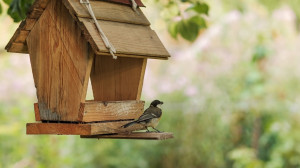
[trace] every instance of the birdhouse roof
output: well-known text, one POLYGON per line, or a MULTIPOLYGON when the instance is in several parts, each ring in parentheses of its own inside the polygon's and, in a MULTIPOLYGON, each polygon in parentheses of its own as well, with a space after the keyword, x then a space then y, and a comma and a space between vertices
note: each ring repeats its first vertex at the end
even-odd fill
MULTIPOLYGON (((105 0, 101 1, 97 0, 89 0, 97 20, 108 39, 116 49, 116 56, 127 57, 142 57, 160 59, 166 59, 170 56, 168 52, 165 48, 156 34, 150 27, 150 23, 140 9, 138 8, 136 13, 131 7, 131 0, 105 0)), ((110 55, 110 54, 103 41, 94 23, 92 18, 85 5, 81 4, 79 0, 62 0, 63 4, 68 10, 72 17, 76 22, 85 38, 97 55, 110 55)), ((9 52, 28 53, 28 49, 26 41, 27 37, 47 7, 49 0, 36 0, 33 4, 24 21, 22 21, 19 27, 5 48, 9 52)), ((135 0, 138 6, 144 6, 140 0, 135 0)))

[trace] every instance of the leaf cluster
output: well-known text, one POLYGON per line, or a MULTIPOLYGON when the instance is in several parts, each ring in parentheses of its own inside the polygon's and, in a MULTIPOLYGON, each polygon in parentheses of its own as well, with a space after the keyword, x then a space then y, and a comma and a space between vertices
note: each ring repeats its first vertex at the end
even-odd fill
MULTIPOLYGON (((14 22, 18 22, 24 19, 25 19, 27 11, 28 11, 34 0, 3 0, 4 3, 8 5, 9 5, 9 7, 7 11, 7 14, 13 18, 14 22)), ((3 9, 0 2, 0 15, 3 11, 3 9)))
POLYGON ((205 18, 209 15, 209 8, 208 4, 202 1, 185 0, 175 1, 177 0, 172 0, 167 3, 164 4, 163 14, 162 15, 167 22, 168 24, 168 30, 171 36, 176 39, 179 35, 185 39, 191 42, 195 41, 201 31, 202 30, 206 29, 207 25, 207 22, 205 18), (189 6, 188 8, 184 9, 185 5, 189 6))

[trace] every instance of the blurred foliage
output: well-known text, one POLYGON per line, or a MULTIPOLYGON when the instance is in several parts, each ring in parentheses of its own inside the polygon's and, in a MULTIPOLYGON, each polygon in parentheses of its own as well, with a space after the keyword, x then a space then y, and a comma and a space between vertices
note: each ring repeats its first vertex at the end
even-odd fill
POLYGON ((193 42, 198 36, 202 30, 206 29, 207 25, 205 18, 209 15, 209 8, 208 4, 203 1, 197 0, 170 0, 166 1, 156 0, 154 1, 159 4, 162 10, 161 16, 163 17, 168 26, 168 30, 171 36, 176 39, 178 35, 189 41, 193 42))
MULTIPOLYGON (((26 18, 26 14, 30 7, 34 1, 35 0, 3 0, 4 3, 10 6, 9 7, 7 10, 7 14, 15 21, 13 22, 19 22, 24 19, 26 18)), ((2 12, 2 7, 0 3, 0 15, 2 12)))
MULTIPOLYGON (((77 136, 27 136, 25 128, 27 122, 34 122, 33 105, 36 101, 33 81, 28 57, 7 54, 1 55, 0 68, 0 168, 13 167, 107 167, 150 168, 154 167, 173 168, 189 167, 194 168, 204 167, 211 168, 293 168, 300 167, 300 97, 299 38, 299 32, 296 31, 293 16, 297 16, 295 1, 262 1, 258 0, 246 1, 238 1, 220 0, 206 1, 208 5, 202 1, 157 1, 156 4, 169 28, 168 32, 175 38, 179 35, 186 39, 195 42, 182 49, 182 41, 164 43, 178 50, 171 50, 172 58, 168 61, 148 61, 146 78, 144 83, 143 98, 147 103, 146 107, 153 98, 164 100, 163 117, 157 129, 174 133, 175 139, 163 141, 81 139, 77 136), (201 30, 208 25, 209 19, 209 25, 205 31, 201 30)), ((7 23, 0 19, 1 28, 9 27, 7 23)), ((8 28, 3 32, 12 31, 8 28)), ((161 38, 167 42, 167 37, 161 38)))

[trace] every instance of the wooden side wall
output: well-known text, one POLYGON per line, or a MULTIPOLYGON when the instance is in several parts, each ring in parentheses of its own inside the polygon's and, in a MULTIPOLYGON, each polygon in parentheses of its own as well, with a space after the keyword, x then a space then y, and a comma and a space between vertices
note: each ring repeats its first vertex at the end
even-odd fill
POLYGON ((140 100, 141 89, 143 84, 143 80, 146 64, 146 58, 135 58, 119 57, 115 60, 110 56, 96 56, 92 67, 91 76, 91 82, 95 101, 112 101, 135 100, 140 100))
POLYGON ((27 41, 34 78, 35 84, 37 89, 37 93, 40 115, 41 120, 77 121, 80 107, 80 103, 84 100, 86 91, 86 75, 89 75, 88 67, 89 61, 88 45, 84 38, 79 27, 67 10, 62 4, 62 0, 51 0, 40 18, 28 36, 27 41))

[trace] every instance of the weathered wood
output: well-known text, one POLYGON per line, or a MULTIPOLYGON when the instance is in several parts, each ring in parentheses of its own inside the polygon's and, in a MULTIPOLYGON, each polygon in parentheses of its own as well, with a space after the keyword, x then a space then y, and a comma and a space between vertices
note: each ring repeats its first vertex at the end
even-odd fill
MULTIPOLYGON (((132 5, 132 4, 131 0, 102 0, 104 1, 113 2, 123 4, 132 5)), ((144 7, 144 5, 141 0, 135 0, 135 1, 139 7, 144 7)))
POLYGON ((35 82, 37 90, 40 114, 42 120, 69 121, 77 121, 80 107, 81 98, 85 93, 83 88, 88 62, 88 46, 82 35, 80 30, 60 0, 53 0, 48 5, 44 12, 32 30, 27 40, 30 46, 30 52, 33 68, 33 73, 35 77, 35 82))
POLYGON ((30 8, 27 15, 27 18, 34 19, 38 19, 42 14, 44 10, 47 6, 50 0, 38 0, 34 1, 34 2, 30 8))
MULTIPOLYGON (((90 3, 101 4, 105 3, 109 5, 95 5, 96 13, 99 12, 100 18, 106 20, 112 20, 110 21, 106 21, 103 26, 109 39, 117 49, 117 56, 122 57, 135 57, 144 58, 165 59, 169 58, 169 54, 161 43, 155 32, 150 29, 150 27, 138 25, 122 23, 117 22, 122 22, 149 25, 149 23, 142 13, 139 15, 127 6, 117 4, 98 1, 93 1, 90 3), (111 25, 110 23, 116 23, 111 25)), ((81 23, 75 15, 76 13, 75 9, 76 9, 82 12, 79 16, 88 17, 86 11, 78 1, 72 0, 63 0, 65 5, 69 11, 61 14, 67 14, 72 16, 69 22, 60 22, 59 24, 68 24, 72 22, 74 27, 80 27, 81 33, 90 44, 97 55, 108 55, 109 53, 100 37, 99 33, 96 29, 94 24, 90 23, 90 19, 86 18, 81 23), (73 5, 69 2, 73 2, 73 5), (77 25, 74 23, 77 22, 77 25), (88 27, 84 26, 88 25, 88 27)), ((43 13, 49 2, 49 0, 36 0, 29 11, 26 20, 21 23, 14 36, 5 48, 10 52, 29 53, 25 45, 17 44, 13 45, 18 38, 19 42, 25 43, 26 35, 24 37, 20 31, 22 30, 26 30, 30 31, 35 25, 35 23, 43 13)), ((56 11, 61 9, 61 7, 56 7, 51 11, 56 11)), ((57 12, 51 16, 57 17, 61 17, 57 12)))
POLYGON ((24 30, 20 30, 18 35, 14 41, 14 42, 19 43, 24 43, 29 33, 29 31, 24 30))
POLYGON ((41 121, 40 114, 38 106, 38 103, 34 103, 34 106, 35 118, 36 121, 41 121))
POLYGON ((26 128, 26 134, 48 134, 67 135, 91 135, 91 125, 83 124, 74 124, 56 123, 27 123, 26 128))
POLYGON ((139 85, 138 87, 137 96, 136 100, 140 100, 142 92, 144 78, 147 62, 147 58, 144 58, 143 61, 142 69, 140 75, 139 85))
POLYGON ((106 139, 135 139, 152 140, 164 140, 173 138, 173 133, 164 132, 160 133, 149 132, 134 132, 130 134, 122 134, 104 135, 91 135, 93 136, 86 135, 82 135, 79 137, 84 138, 89 138, 106 139))
POLYGON ((139 85, 141 70, 142 72, 143 59, 139 58, 127 58, 121 57, 115 60, 110 57, 106 56, 98 56, 100 57, 95 57, 94 62, 92 69, 91 76, 91 82, 93 90, 94 100, 97 101, 111 101, 132 100, 137 100, 137 94, 139 85))
MULTIPOLYGON (((19 47, 21 43, 25 43, 26 38, 29 33, 29 31, 23 30, 22 30, 25 24, 24 20, 21 24, 21 26, 17 29, 7 45, 6 45, 5 49, 10 52, 12 47, 15 47, 14 50, 18 49, 23 49, 21 48, 17 48, 14 46, 12 46, 14 42, 15 43, 19 43, 19 47)), ((20 50, 22 51, 24 50, 20 50)))
POLYGON ((13 37, 11 38, 5 49, 9 52, 28 53, 27 47, 25 50, 24 46, 26 46, 26 42, 25 41, 31 29, 33 29, 34 26, 37 20, 42 14, 49 1, 50 0, 36 0, 30 8, 28 12, 27 17, 24 21, 21 22, 13 37), (20 44, 17 45, 12 43, 24 43, 23 46, 20 44))
POLYGON ((28 53, 28 49, 26 44, 22 43, 11 43, 9 47, 6 48, 8 52, 21 53, 27 54, 28 53))
POLYGON ((42 14, 44 10, 43 9, 39 9, 33 8, 32 11, 31 9, 27 15, 27 18, 34 19, 38 19, 42 14))
POLYGON ((86 97, 88 86, 89 81, 92 67, 94 59, 94 55, 95 55, 91 48, 89 48, 88 53, 88 62, 87 64, 85 77, 83 87, 81 98, 81 103, 84 103, 86 101, 86 97))
MULTIPOLYGON (((149 56, 152 58, 159 58, 163 57, 167 58, 170 56, 168 52, 165 48, 156 34, 149 26, 145 26, 115 22, 98 20, 98 22, 101 26, 102 29, 109 40, 116 49, 118 53, 115 55, 121 54, 141 56, 149 56)), ((90 37, 91 38, 87 38, 93 41, 89 41, 92 45, 97 46, 96 52, 96 54, 100 55, 104 53, 110 53, 105 46, 95 25, 90 19, 80 18, 80 20, 84 25, 88 32, 90 37)))
POLYGON ((78 124, 68 123, 27 123, 26 127, 27 131, 26 130, 27 134, 45 134, 76 135, 92 135, 105 134, 122 133, 133 132, 131 131, 142 129, 143 127, 142 125, 136 124, 132 126, 125 129, 121 127, 125 124, 129 122, 130 121, 117 121, 119 122, 115 122, 93 123, 78 124))
POLYGON ((23 27, 21 28, 24 30, 30 31, 34 26, 37 20, 36 19, 32 19, 28 18, 25 20, 25 23, 23 27))
MULTIPOLYGON (((118 53, 114 55, 118 56, 116 57, 121 57, 136 58, 142 58, 155 59, 164 60, 168 60, 169 57, 161 56, 152 56, 146 55, 148 56, 143 55, 145 56, 141 55, 137 55, 123 54, 118 53)), ((110 53, 105 53, 97 52, 97 56, 108 56, 112 57, 110 53)))
POLYGON ((107 102, 89 101, 83 104, 83 115, 82 122, 106 121, 121 120, 136 119, 143 113, 144 107, 144 101, 123 101, 107 102))
POLYGON ((39 33, 40 27, 40 23, 36 23, 36 24, 32 30, 27 38, 26 42, 27 42, 30 59, 33 76, 36 89, 38 87, 39 77, 39 67, 42 65, 39 65, 39 59, 41 55, 40 32, 39 33))
MULTIPOLYGON (((139 8, 138 10, 137 8, 138 12, 133 11, 131 7, 118 4, 100 1, 90 1, 90 3, 94 12, 96 18, 102 20, 106 20, 120 22, 137 24, 146 25, 150 25, 150 23, 139 8)), ((65 2, 63 3, 68 3, 67 7, 68 6, 70 6, 71 12, 75 14, 76 16, 86 18, 92 18, 86 7, 77 0, 64 0, 65 2)))

